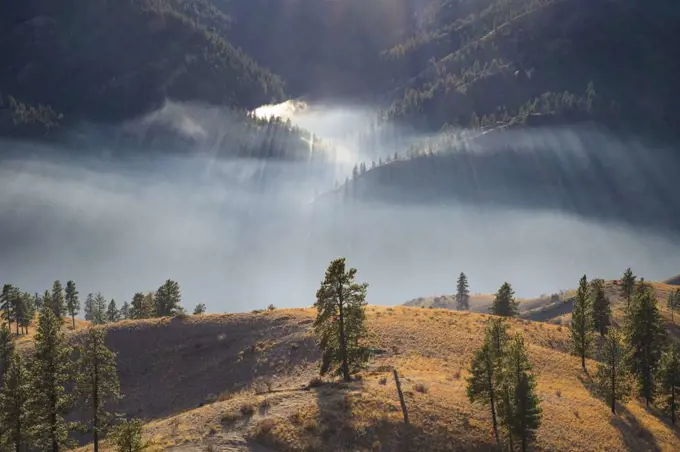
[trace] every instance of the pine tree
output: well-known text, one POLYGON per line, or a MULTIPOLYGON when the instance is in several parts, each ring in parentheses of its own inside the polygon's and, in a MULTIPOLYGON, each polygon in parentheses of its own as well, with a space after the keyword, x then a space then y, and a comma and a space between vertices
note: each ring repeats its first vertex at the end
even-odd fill
POLYGON ((4 371, 8 368, 11 357, 15 349, 11 331, 9 326, 6 322, 0 326, 0 385, 2 384, 4 371))
POLYGON ((601 279, 595 279, 591 281, 590 291, 593 317, 593 327, 599 332, 601 337, 604 337, 611 323, 611 308, 609 300, 606 295, 604 289, 604 281, 601 279))
POLYGON ((206 305, 202 303, 199 303, 195 308, 193 312, 193 315, 201 315, 205 314, 206 310, 206 305))
POLYGON ((30 374, 32 426, 31 436, 39 450, 56 452, 67 450, 71 444, 69 437, 69 430, 70 424, 64 419, 72 407, 72 398, 65 389, 75 380, 74 368, 71 358, 72 351, 61 328, 61 322, 54 313, 50 305, 45 305, 40 314, 35 339, 35 354, 30 366, 30 374))
POLYGON ((84 316, 86 321, 92 322, 94 318, 95 308, 94 299, 94 295, 91 293, 89 293, 86 298, 84 306, 84 316))
POLYGON ((674 312, 680 305, 680 289, 679 289, 669 291, 667 302, 667 307, 671 314, 671 319, 673 324, 675 324, 674 316, 674 312))
POLYGON ((143 307, 144 297, 144 293, 135 293, 132 299, 130 309, 130 318, 135 319, 140 319, 144 318, 143 314, 144 310, 143 307))
POLYGON ((70 280, 67 283, 65 294, 66 304, 67 310, 69 314, 72 318, 72 328, 75 329, 75 317, 79 312, 81 307, 80 306, 79 293, 76 288, 74 281, 70 280))
POLYGON ((469 298, 470 299, 467 276, 462 272, 459 276, 457 283, 456 302, 456 306, 457 310, 470 310, 469 298))
POLYGON ((680 397, 680 346, 672 342, 667 348, 662 355, 657 371, 658 392, 662 399, 662 407, 666 413, 670 415, 672 422, 675 426, 680 403, 678 400, 680 397))
POLYGON ((141 421, 137 419, 132 419, 130 420, 126 420, 114 427, 109 435, 109 441, 113 443, 117 452, 142 452, 146 447, 143 441, 142 436, 143 425, 141 421))
POLYGON ((2 315, 1 320, 7 323, 11 331, 11 329, 14 316, 13 309, 13 295, 15 292, 15 288, 10 284, 4 284, 0 298, 0 310, 2 311, 2 315))
POLYGON ((627 301, 627 308, 629 308, 635 286, 636 281, 636 277, 629 267, 624 273, 621 282, 621 297, 627 301))
POLYGON ((130 305, 126 300, 122 305, 120 311, 120 316, 122 320, 126 320, 130 318, 130 305))
POLYGON ((98 292, 94 296, 92 300, 92 308, 90 321, 94 324, 102 324, 106 323, 107 319, 107 300, 102 294, 98 292))
POLYGON ((624 336, 618 329, 611 328, 605 337, 600 350, 600 362, 598 366, 595 378, 600 393, 610 405, 612 413, 616 415, 616 402, 624 403, 629 398, 632 388, 633 380, 627 365, 630 356, 624 336))
POLYGON ((155 294, 156 316, 161 317, 170 316, 174 315, 176 310, 180 307, 181 297, 180 288, 178 283, 168 279, 163 285, 159 287, 155 294))
POLYGON ((591 300, 589 294, 588 281, 584 274, 579 283, 579 287, 573 303, 572 318, 570 329, 571 333, 573 350, 574 354, 581 357, 582 369, 587 372, 585 358, 589 356, 594 339, 593 331, 593 320, 591 300))
POLYGON ((665 332, 655 296, 649 287, 641 284, 636 292, 631 304, 626 320, 627 337, 632 350, 631 369, 639 382, 639 395, 645 398, 647 406, 655 399, 655 385, 654 376, 665 342, 665 332))
POLYGON ((28 309, 27 300, 23 297, 23 293, 16 288, 15 287, 10 296, 10 302, 12 306, 13 319, 15 323, 16 336, 19 336, 21 333, 21 327, 25 322, 28 309))
POLYGON ((531 364, 529 360, 523 338, 520 334, 516 334, 514 338, 508 343, 502 362, 502 382, 500 386, 503 394, 499 408, 499 413, 508 432, 510 445, 516 440, 520 443, 522 452, 527 452, 529 443, 535 439, 535 434, 541 423, 541 414, 540 401, 536 393, 536 383, 531 364))
POLYGON ((63 288, 59 280, 56 280, 53 285, 52 294, 51 293, 50 304, 52 309, 55 314, 62 322, 67 312, 65 301, 63 288))
POLYGON ((487 323, 484 341, 482 347, 475 352, 470 367, 470 375, 467 379, 466 393, 469 400, 473 403, 478 403, 490 406, 493 429, 497 444, 500 446, 500 438, 498 430, 497 411, 498 401, 497 397, 500 377, 500 363, 508 338, 508 325, 501 318, 491 318, 487 323))
POLYGON ((351 373, 362 367, 368 358, 368 350, 362 342, 367 333, 365 323, 365 300, 368 283, 358 284, 354 282, 357 269, 351 268, 346 271, 345 259, 341 258, 332 261, 325 273, 325 278, 316 294, 317 300, 315 304, 318 313, 314 325, 314 330, 318 344, 322 353, 322 362, 321 371, 322 375, 330 370, 341 375, 345 381, 350 381, 351 373))
POLYGON ((514 298, 514 292, 509 283, 505 282, 496 294, 494 301, 490 310, 490 313, 494 315, 510 317, 514 317, 519 314, 518 303, 514 298))
POLYGON ((29 377, 21 356, 18 352, 12 351, 0 392, 0 450, 5 451, 12 450, 16 452, 26 451, 29 419, 28 404, 30 392, 29 377))
POLYGON ((118 310, 114 299, 112 299, 108 306, 106 314, 106 317, 109 323, 114 323, 120 320, 120 314, 119 310, 118 310))
POLYGON ((105 432, 112 419, 112 413, 107 410, 121 398, 119 382, 116 365, 116 354, 109 349, 105 343, 106 334, 104 330, 91 324, 78 349, 79 355, 78 366, 78 376, 76 384, 76 393, 83 402, 81 406, 86 407, 92 418, 86 425, 93 434, 94 451, 98 452, 100 433, 105 432))
POLYGON ((24 334, 28 334, 28 328, 32 323, 35 317, 36 311, 36 304, 34 296, 27 292, 22 293, 23 299, 23 310, 22 319, 20 323, 24 330, 24 334))

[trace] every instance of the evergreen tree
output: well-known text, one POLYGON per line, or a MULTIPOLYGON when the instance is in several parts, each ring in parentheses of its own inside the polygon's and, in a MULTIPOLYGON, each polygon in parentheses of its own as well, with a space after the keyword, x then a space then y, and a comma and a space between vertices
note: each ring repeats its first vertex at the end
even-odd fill
POLYGON ((206 305, 202 303, 199 303, 195 308, 193 312, 193 315, 201 315, 205 314, 206 310, 206 305))
POLYGON ((93 322, 95 311, 94 295, 91 293, 89 293, 86 298, 84 306, 84 314, 85 320, 90 321, 88 322, 93 322))
MULTIPOLYGON (((46 290, 43 295, 42 297, 42 301, 43 307, 46 306, 50 307, 51 309, 51 300, 52 296, 49 291, 50 290, 46 290)), ((38 312, 42 312, 42 307, 41 310, 38 312)))
POLYGON ((514 338, 508 342, 502 363, 502 377, 501 390, 503 394, 499 408, 499 413, 508 432, 510 445, 518 441, 523 452, 527 452, 529 443, 535 439, 535 434, 541 423, 541 414, 540 401, 536 393, 536 383, 531 364, 529 360, 523 338, 520 334, 516 334, 514 338))
POLYGON ((114 323, 120 320, 120 314, 119 310, 118 310, 114 299, 112 299, 109 304, 107 309, 106 316, 107 319, 109 323, 114 323))
POLYGON ((61 321, 54 313, 50 305, 45 305, 40 314, 35 339, 35 354, 30 366, 30 376, 31 398, 30 411, 32 415, 32 429, 31 436, 39 450, 57 452, 67 450, 71 444, 69 437, 69 430, 70 424, 64 419, 72 407, 72 397, 67 393, 66 388, 71 385, 75 377, 73 364, 71 360, 72 349, 69 345, 61 328, 61 321))
POLYGON ((83 402, 81 406, 86 407, 92 418, 86 425, 93 434, 94 451, 98 452, 100 433, 105 432, 110 424, 113 415, 107 410, 121 398, 119 382, 116 365, 116 354, 109 349, 105 343, 106 334, 104 330, 91 324, 78 349, 79 354, 78 367, 78 376, 76 386, 76 393, 83 402))
POLYGON ((23 303, 22 307, 23 311, 22 315, 22 319, 20 323, 24 330, 24 334, 28 334, 28 328, 32 323, 35 317, 36 311, 36 306, 35 299, 29 292, 25 292, 21 294, 23 298, 22 304, 23 303))
POLYGON ((343 376, 345 381, 350 381, 350 374, 359 369, 368 360, 368 351, 362 342, 367 333, 365 323, 365 300, 368 283, 358 284, 354 282, 357 269, 351 268, 346 272, 345 257, 332 261, 325 273, 325 278, 316 294, 317 300, 315 304, 318 313, 314 325, 314 330, 318 344, 322 353, 322 362, 321 371, 322 375, 331 370, 343 376))
POLYGON ((170 316, 174 315, 176 310, 180 307, 181 297, 180 288, 178 283, 168 279, 163 285, 159 287, 155 294, 156 316, 161 317, 170 316))
POLYGON ((662 399, 662 407, 666 413, 670 415, 672 422, 675 426, 680 403, 677 398, 680 398, 680 346, 672 342, 667 348, 663 354, 658 367, 657 372, 658 392, 662 399))
POLYGON ((130 305, 126 300, 122 305, 120 311, 120 316, 122 320, 126 320, 130 318, 130 305))
POLYGON ((601 279, 595 279, 591 281, 590 291, 593 317, 593 326, 599 333, 601 337, 604 337, 611 323, 611 308, 609 300, 606 295, 604 289, 604 281, 601 279))
POLYGON ((13 288, 12 292, 10 294, 10 302, 11 306, 12 318, 15 323, 15 328, 16 336, 20 335, 21 326, 25 323, 28 307, 27 303, 22 294, 17 288, 13 288))
POLYGON ((518 303, 514 298, 514 292, 509 283, 505 282, 496 294, 494 301, 490 310, 490 313, 494 315, 510 317, 514 317, 519 314, 518 303))
POLYGON ((680 305, 680 289, 679 289, 669 291, 667 302, 667 307, 671 314, 671 319, 673 324, 675 324, 674 316, 674 312, 680 305))
POLYGON ((143 425, 141 421, 137 419, 132 419, 130 420, 126 420, 114 427, 109 435, 109 440, 115 447, 116 452, 142 452, 146 447, 142 438, 143 425))
POLYGON ((584 274, 579 283, 579 287, 573 303, 572 318, 570 329, 574 354, 581 357, 582 369, 587 372, 585 359, 590 353, 594 338, 593 331, 593 320, 591 300, 589 294, 588 281, 584 274))
POLYGON ((28 373, 20 354, 14 350, 10 357, 9 363, 0 391, 0 450, 5 451, 23 452, 27 450, 28 425, 29 421, 28 402, 30 390, 28 373))
POLYGON ((470 375, 467 379, 466 393, 469 400, 473 403, 479 403, 490 406, 493 429, 497 444, 500 446, 500 438, 498 430, 497 411, 501 359, 508 339, 508 325, 500 318, 491 318, 487 323, 484 341, 482 347, 475 352, 470 366, 470 375))
POLYGON ((53 285, 52 294, 51 293, 50 304, 52 309, 56 317, 58 317, 62 322, 67 312, 65 301, 63 288, 59 280, 56 280, 53 285))
POLYGON ((645 398, 647 406, 654 400, 655 392, 654 376, 665 342, 665 333, 655 295, 650 288, 643 285, 636 292, 626 319, 627 336, 632 350, 632 354, 630 363, 632 371, 639 380, 639 395, 645 398))
POLYGON ((98 292, 93 296, 92 306, 93 310, 91 314, 91 322, 94 324, 102 324, 106 323, 107 319, 107 300, 102 294, 98 292))
POLYGON ((457 283, 456 302, 456 306, 457 310, 470 310, 469 298, 470 299, 467 276, 462 272, 459 276, 457 283))
POLYGON ((66 304, 67 310, 69 314, 72 318, 72 328, 75 329, 75 317, 79 312, 81 307, 80 306, 79 293, 76 288, 75 282, 71 280, 67 282, 65 294, 66 304))
POLYGON ((627 304, 627 308, 629 308, 636 282, 636 277, 629 267, 624 273, 620 283, 621 291, 621 297, 626 300, 627 304))
POLYGON ((34 295, 35 304, 35 308, 36 312, 40 312, 42 309, 44 303, 43 299, 37 291, 34 295))
POLYGON ((0 310, 2 311, 2 315, 1 320, 7 323, 11 331, 14 316, 13 309, 13 297, 15 292, 15 288, 10 284, 3 284, 2 294, 0 296, 0 310))
POLYGON ((11 331, 9 326, 6 322, 0 326, 0 385, 2 384, 4 371, 8 368, 12 354, 15 349, 11 331))
POLYGON ((140 319, 144 318, 144 310, 143 306, 144 302, 144 293, 135 293, 132 299, 130 309, 130 318, 135 319, 140 319))
POLYGON ((629 358, 629 351, 623 334, 617 329, 611 328, 605 337, 600 350, 600 359, 595 378, 600 393, 610 405, 612 413, 616 415, 616 402, 624 403, 629 398, 632 387, 633 381, 632 377, 629 372, 627 365, 629 358))

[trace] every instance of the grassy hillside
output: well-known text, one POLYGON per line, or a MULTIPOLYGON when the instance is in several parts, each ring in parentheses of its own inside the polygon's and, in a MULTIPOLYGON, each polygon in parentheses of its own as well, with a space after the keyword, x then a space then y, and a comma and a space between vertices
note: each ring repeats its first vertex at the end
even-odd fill
MULTIPOLYGON (((201 451, 212 446, 214 450, 336 450, 344 446, 356 450, 491 450, 493 438, 489 416, 485 408, 470 405, 465 396, 466 367, 473 351, 482 341, 485 315, 436 309, 368 307, 367 314, 375 355, 361 379, 349 384, 329 383, 308 385, 317 372, 318 355, 311 336, 311 323, 316 313, 310 309, 291 309, 255 314, 197 316, 186 319, 139 321, 109 326, 108 345, 118 352, 122 391, 126 394, 120 411, 146 419, 145 435, 154 445, 150 450, 201 451), (391 375, 393 367, 399 370, 412 424, 407 429, 401 424, 399 405, 391 375), (271 377, 271 389, 264 383, 271 377)), ((578 359, 568 354, 569 342, 568 330, 561 326, 512 319, 512 329, 523 334, 529 345, 530 357, 538 373, 538 391, 543 403, 544 423, 538 433, 537 450, 673 450, 680 439, 680 430, 671 427, 657 412, 634 400, 622 407, 620 416, 612 416, 607 405, 591 392, 589 380, 584 380, 578 359)), ((595 363, 588 362, 592 374, 595 363)))
POLYGON ((159 107, 166 98, 201 101, 238 108, 250 108, 281 99, 283 95, 282 83, 278 77, 260 67, 249 57, 226 41, 224 35, 230 23, 227 17, 206 0, 137 0, 92 2, 83 0, 54 3, 49 0, 5 1, 0 7, 0 53, 4 56, 0 68, 0 132, 12 136, 35 135, 37 131, 24 128, 10 106, 10 96, 18 102, 36 108, 40 105, 51 107, 61 118, 62 123, 85 119, 96 121, 118 120, 135 116, 159 107))

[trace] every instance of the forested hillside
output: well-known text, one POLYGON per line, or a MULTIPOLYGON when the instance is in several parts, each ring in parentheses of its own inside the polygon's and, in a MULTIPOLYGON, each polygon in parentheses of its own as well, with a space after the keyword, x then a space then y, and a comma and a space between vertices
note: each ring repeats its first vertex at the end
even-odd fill
POLYGON ((0 129, 3 135, 35 135, 60 123, 72 123, 81 119, 96 121, 118 120, 142 114, 159 107, 165 99, 202 101, 237 108, 251 108, 283 98, 282 82, 224 39, 231 20, 206 0, 148 0, 100 1, 70 0, 64 3, 41 0, 13 0, 0 4, 0 54, 4 55, 0 69, 0 129))

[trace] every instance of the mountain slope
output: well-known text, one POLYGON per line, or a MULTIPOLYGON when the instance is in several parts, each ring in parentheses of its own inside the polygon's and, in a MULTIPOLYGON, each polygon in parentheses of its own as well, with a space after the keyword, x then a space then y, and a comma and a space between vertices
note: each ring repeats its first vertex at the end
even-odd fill
MULTIPOLYGON (((146 426, 147 438, 155 440, 154 450, 198 451, 210 446, 218 450, 336 450, 344 445, 354 450, 400 450, 407 436, 412 450, 492 450, 493 440, 489 415, 485 408, 470 405, 465 396, 465 369, 473 351, 480 343, 486 317, 478 314, 401 307, 389 308, 370 306, 367 312, 373 347, 377 353, 360 380, 349 384, 330 384, 304 389, 317 371, 318 356, 310 334, 314 310, 278 310, 270 313, 193 317, 185 321, 133 322, 111 327, 108 344, 118 351, 123 392, 131 395, 123 401, 125 413, 139 415, 151 422, 146 426), (404 428, 391 373, 392 368, 399 370, 412 425, 404 428), (272 394, 255 380, 257 376, 273 378, 272 394), (165 420, 157 417, 184 411, 165 420)), ((529 355, 538 373, 538 391, 543 403, 544 423, 538 433, 537 450, 672 450, 680 439, 680 430, 671 427, 657 412, 634 400, 620 408, 621 415, 612 416, 606 403, 596 397, 583 377, 578 359, 568 355, 569 337, 566 327, 510 319, 512 330, 522 333, 529 345, 529 355)))
POLYGON ((282 83, 278 77, 258 66, 253 60, 227 42, 221 34, 227 30, 230 19, 205 0, 137 0, 92 2, 83 0, 68 0, 68 4, 37 0, 4 2, 0 8, 0 52, 3 56, 0 72, 0 108, 5 114, 0 116, 5 134, 22 135, 10 105, 10 97, 29 105, 48 105, 58 114, 63 114, 62 122, 119 120, 139 115, 160 107, 165 99, 202 101, 237 108, 250 108, 282 99, 282 83))

